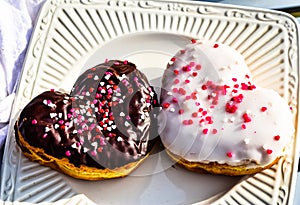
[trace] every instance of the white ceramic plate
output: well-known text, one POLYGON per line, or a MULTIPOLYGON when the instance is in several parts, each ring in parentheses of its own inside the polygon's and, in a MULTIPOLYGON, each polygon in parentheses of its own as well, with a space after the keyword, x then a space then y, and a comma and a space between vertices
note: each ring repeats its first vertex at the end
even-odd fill
POLYGON ((298 110, 299 46, 298 28, 295 19, 283 13, 244 7, 233 7, 226 5, 184 1, 85 0, 54 0, 46 2, 41 11, 28 51, 13 111, 4 157, 0 187, 0 199, 4 201, 37 203, 42 202, 65 204, 88 204, 92 201, 98 204, 236 204, 285 204, 293 201, 294 185, 298 155, 298 142, 296 138, 288 149, 286 158, 281 160, 276 166, 255 175, 244 178, 196 174, 177 167, 163 152, 159 152, 150 158, 128 177, 104 181, 91 182, 74 179, 30 161, 24 157, 15 143, 13 125, 20 110, 35 96, 44 91, 52 88, 69 91, 79 74, 88 68, 102 62, 107 58, 133 61, 147 76, 151 83, 158 87, 163 70, 170 58, 192 38, 215 40, 229 45, 238 50, 244 57, 257 84, 277 91, 290 103, 294 113, 296 130, 298 130, 298 110))

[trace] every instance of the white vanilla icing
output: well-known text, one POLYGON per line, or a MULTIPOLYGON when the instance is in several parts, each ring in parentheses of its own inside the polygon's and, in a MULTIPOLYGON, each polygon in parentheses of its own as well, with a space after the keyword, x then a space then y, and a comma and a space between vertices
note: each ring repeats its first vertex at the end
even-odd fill
POLYGON ((277 157, 282 155, 284 148, 291 140, 294 130, 291 109, 282 97, 274 91, 255 86, 252 81, 250 72, 242 56, 234 49, 223 44, 206 41, 193 41, 171 59, 170 64, 166 70, 163 77, 161 99, 162 111, 159 117, 161 128, 161 138, 164 145, 171 152, 182 157, 188 161, 205 163, 213 161, 235 165, 239 165, 246 161, 254 161, 261 165, 267 165, 277 157))

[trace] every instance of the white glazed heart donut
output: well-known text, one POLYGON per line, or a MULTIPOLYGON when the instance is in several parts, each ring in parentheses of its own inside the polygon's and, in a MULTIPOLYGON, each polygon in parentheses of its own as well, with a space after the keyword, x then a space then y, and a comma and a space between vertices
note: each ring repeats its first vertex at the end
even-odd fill
POLYGON ((218 174, 237 175, 252 174, 271 166, 284 154, 285 146, 291 141, 294 130, 292 114, 289 106, 286 102, 277 92, 256 86, 253 84, 248 67, 243 58, 236 50, 223 44, 207 41, 192 40, 187 46, 173 57, 163 75, 161 97, 162 112, 159 116, 161 127, 161 139, 169 155, 180 164, 191 170, 218 174))

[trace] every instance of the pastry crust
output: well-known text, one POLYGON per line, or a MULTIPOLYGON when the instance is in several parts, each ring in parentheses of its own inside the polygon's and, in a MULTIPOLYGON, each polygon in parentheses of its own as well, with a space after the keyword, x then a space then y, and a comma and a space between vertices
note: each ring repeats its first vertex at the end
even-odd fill
POLYGON ((251 166, 244 165, 234 166, 226 164, 220 164, 217 162, 202 163, 200 162, 192 162, 188 161, 177 155, 173 153, 168 150, 166 150, 168 155, 179 165, 191 171, 192 171, 204 174, 215 174, 222 175, 237 176, 253 174, 263 171, 263 170, 271 167, 277 163, 281 157, 278 157, 273 161, 267 165, 263 166, 260 166, 254 163, 255 162, 251 163, 251 166))
POLYGON ((147 157, 149 153, 142 158, 135 162, 132 162, 124 166, 113 169, 114 170, 108 169, 100 169, 93 167, 89 167, 85 165, 80 165, 80 167, 76 167, 74 164, 70 163, 66 157, 60 159, 45 153, 43 149, 31 146, 28 142, 26 142, 17 128, 18 126, 18 122, 16 122, 15 129, 17 130, 16 135, 17 142, 21 149, 24 155, 31 160, 39 163, 42 165, 47 166, 62 173, 66 174, 70 176, 78 179, 91 180, 99 180, 116 178, 125 177, 141 164, 147 157))

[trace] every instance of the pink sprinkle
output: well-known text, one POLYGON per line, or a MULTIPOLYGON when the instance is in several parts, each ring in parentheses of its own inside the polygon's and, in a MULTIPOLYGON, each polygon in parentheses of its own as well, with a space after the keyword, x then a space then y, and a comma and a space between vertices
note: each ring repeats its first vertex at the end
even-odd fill
POLYGON ((174 84, 178 84, 180 82, 179 79, 175 79, 174 82, 174 84))
POLYGON ((186 98, 185 96, 186 100, 190 100, 191 98, 191 96, 186 96, 186 98))
POLYGON ((212 134, 217 134, 218 130, 217 132, 217 129, 213 129, 212 132, 212 134))
POLYGON ((48 105, 51 104, 51 100, 47 100, 47 103, 48 105))
POLYGON ((267 110, 267 107, 261 107, 261 111, 264 112, 267 110))
POLYGON ((43 136, 44 140, 47 136, 47 133, 46 132, 43 136))
POLYGON ((71 156, 71 153, 68 149, 65 154, 68 158, 69 157, 71 156))
POLYGON ((170 103, 164 103, 163 106, 163 108, 168 108, 170 105, 170 103))
POLYGON ((226 155, 227 157, 232 158, 233 157, 233 153, 231 152, 227 152, 226 155))
POLYGON ((266 153, 269 155, 273 153, 273 150, 269 149, 268 150, 267 148, 266 153))
POLYGON ((196 65, 196 63, 192 61, 193 62, 191 62, 188 64, 192 67, 196 65))
POLYGON ((195 77, 199 74, 196 72, 194 72, 192 73, 193 77, 195 77))
POLYGON ((183 71, 187 72, 191 71, 191 67, 188 65, 187 66, 183 66, 182 69, 183 71))
POLYGON ((195 103, 196 106, 200 106, 200 103, 199 102, 195 102, 195 103))
POLYGON ((192 112, 192 117, 197 117, 198 115, 197 111, 196 113, 195 111, 193 114, 192 112))
POLYGON ((171 90, 175 93, 177 93, 178 92, 178 88, 174 88, 171 90))
POLYGON ((128 63, 128 61, 126 60, 124 60, 124 64, 127 65, 128 63))
POLYGON ((185 95, 186 94, 186 90, 182 88, 178 88, 180 89, 178 90, 181 95, 185 95))
POLYGON ((185 82, 186 84, 190 83, 190 80, 186 79, 185 82))
POLYGON ((185 113, 184 112, 184 110, 183 109, 179 109, 178 113, 181 114, 185 113))
POLYGON ((107 57, 105 60, 105 63, 109 63, 107 62, 109 61, 107 57))
POLYGON ((243 123, 241 127, 243 128, 241 129, 246 129, 246 125, 243 123))
POLYGON ((197 42, 195 39, 191 39, 191 43, 194 44, 197 42))
POLYGON ((202 66, 199 64, 196 65, 196 70, 201 70, 202 66))
POLYGON ((56 90, 54 89, 50 89, 51 92, 54 92, 56 90))
POLYGON ((37 124, 37 120, 35 119, 33 119, 32 122, 32 124, 37 124))
POLYGON ((171 59, 172 62, 175 62, 176 60, 175 56, 174 58, 173 56, 171 59))
POLYGON ((245 123, 251 122, 252 119, 251 118, 246 112, 245 114, 244 112, 243 117, 245 123))
POLYGON ((237 82, 237 78, 232 78, 232 81, 237 82))
POLYGON ((215 45, 212 47, 217 48, 220 46, 218 44, 213 44, 215 45))
POLYGON ((94 156, 98 155, 97 154, 96 151, 92 150, 94 151, 91 151, 91 155, 94 156))
POLYGON ((229 103, 226 103, 226 112, 231 113, 235 113, 238 107, 237 106, 233 104, 233 105, 229 103))
POLYGON ((274 136, 274 140, 277 141, 281 140, 280 139, 280 137, 281 136, 278 135, 274 136))
POLYGON ((178 101, 178 99, 174 97, 172 100, 172 102, 177 103, 178 101))
POLYGON ((209 133, 208 132, 208 129, 206 128, 204 129, 203 129, 202 133, 205 134, 209 133))

